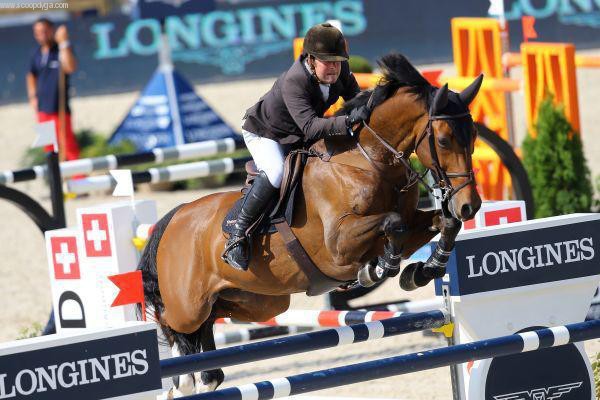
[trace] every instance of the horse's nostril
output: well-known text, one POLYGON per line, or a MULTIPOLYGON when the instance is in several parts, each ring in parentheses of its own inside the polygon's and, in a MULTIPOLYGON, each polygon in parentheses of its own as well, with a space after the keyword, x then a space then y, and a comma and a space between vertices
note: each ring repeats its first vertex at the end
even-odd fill
POLYGON ((461 208, 461 217, 464 219, 470 219, 473 215, 473 209, 471 205, 469 204, 464 204, 461 208))

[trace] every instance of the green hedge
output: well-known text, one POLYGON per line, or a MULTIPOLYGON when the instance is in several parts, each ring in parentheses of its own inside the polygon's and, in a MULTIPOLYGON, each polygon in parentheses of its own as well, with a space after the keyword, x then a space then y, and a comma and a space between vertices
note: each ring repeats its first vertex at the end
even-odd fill
POLYGON ((351 71, 355 73, 372 73, 374 68, 370 62, 365 58, 361 56, 351 55, 349 59, 349 66, 351 71))
POLYGON ((593 192, 590 175, 583 151, 582 143, 578 134, 574 132, 564 113, 564 108, 560 106, 553 106, 553 98, 547 98, 540 104, 536 126, 537 136, 534 140, 530 132, 523 144, 523 162, 528 174, 532 186, 536 210, 535 217, 538 218, 580 212, 589 212, 592 206, 593 192))

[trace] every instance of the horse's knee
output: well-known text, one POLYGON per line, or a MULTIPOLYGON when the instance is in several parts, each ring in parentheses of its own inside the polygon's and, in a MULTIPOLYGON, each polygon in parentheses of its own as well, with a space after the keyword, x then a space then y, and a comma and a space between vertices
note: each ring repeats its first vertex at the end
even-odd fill
POLYGON ((407 225, 400 214, 395 212, 389 212, 383 220, 381 226, 381 232, 387 236, 392 237, 397 239, 402 236, 406 234, 409 230, 407 225))

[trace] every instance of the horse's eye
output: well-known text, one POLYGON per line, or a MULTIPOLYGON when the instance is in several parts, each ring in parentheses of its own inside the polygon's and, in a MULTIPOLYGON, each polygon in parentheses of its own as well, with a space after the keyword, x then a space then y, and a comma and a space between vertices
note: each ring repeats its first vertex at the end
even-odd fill
POLYGON ((441 148, 450 148, 451 146, 451 142, 449 138, 445 136, 441 136, 443 137, 438 138, 438 143, 441 148))

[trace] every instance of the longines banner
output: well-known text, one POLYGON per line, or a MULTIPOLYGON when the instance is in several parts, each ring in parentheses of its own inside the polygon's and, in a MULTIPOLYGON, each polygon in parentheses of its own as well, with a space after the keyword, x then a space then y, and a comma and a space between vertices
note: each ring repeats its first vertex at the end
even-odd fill
POLYGON ((103 331, 90 331, 77 336, 61 336, 53 335, 4 344, 0 344, 0 399, 72 400, 89 399, 126 398, 129 394, 146 393, 149 399, 162 389, 161 381, 156 327, 152 324, 139 324, 126 327, 108 329, 103 331))
MULTIPOLYGON (((329 19, 339 19, 349 40, 351 53, 364 56, 373 61, 391 50, 403 52, 415 63, 451 61, 450 18, 458 16, 487 16, 489 1, 456 0, 450 1, 428 0, 336 0, 329 1, 301 0, 219 0, 204 11, 168 16, 164 24, 178 69, 188 79, 196 83, 277 75, 291 64, 293 38, 304 34, 311 25, 329 19)), ((68 23, 75 51, 80 61, 80 69, 71 80, 78 96, 141 89, 151 76, 156 64, 161 22, 151 19, 136 19, 123 15, 114 15, 104 18, 77 18, 68 23)), ((531 15, 537 18, 536 28, 541 41, 573 41, 579 48, 600 47, 600 0, 505 0, 505 7, 510 24, 511 46, 517 50, 521 39, 520 16, 531 15)), ((24 77, 28 69, 29 59, 35 45, 30 26, 0 28, 0 58, 0 104, 26 100, 24 77)), ((144 0, 156 6, 160 3, 184 9, 190 0, 144 0)))
MULTIPOLYGON (((489 235, 459 240, 447 265, 450 278, 450 295, 457 296, 559 281, 598 275, 600 268, 600 220, 596 219, 589 221, 564 223, 557 226, 543 226, 540 222, 526 230, 494 234, 493 240, 489 235)), ((436 293, 442 293, 439 279, 436 283, 436 293)))

